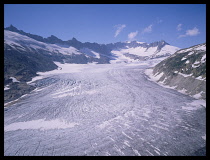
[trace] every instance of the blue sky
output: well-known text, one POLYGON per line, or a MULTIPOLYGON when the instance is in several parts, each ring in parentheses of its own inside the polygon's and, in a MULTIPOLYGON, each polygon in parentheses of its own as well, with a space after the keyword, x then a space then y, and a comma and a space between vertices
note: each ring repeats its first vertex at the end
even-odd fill
POLYGON ((189 47, 197 44, 206 42, 206 4, 4 4, 4 27, 8 27, 11 24, 20 29, 28 33, 36 34, 45 37, 53 35, 63 40, 69 40, 74 37, 82 42, 96 42, 102 44, 135 40, 148 43, 161 40, 164 40, 170 44, 182 48, 189 47))

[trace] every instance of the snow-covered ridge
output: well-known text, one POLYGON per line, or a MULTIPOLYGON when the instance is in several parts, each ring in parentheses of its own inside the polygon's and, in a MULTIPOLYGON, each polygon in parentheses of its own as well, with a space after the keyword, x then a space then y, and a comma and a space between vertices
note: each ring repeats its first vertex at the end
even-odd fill
POLYGON ((140 44, 144 44, 145 42, 133 41, 127 41, 124 43, 129 43, 134 42, 140 44))
MULTIPOLYGON (((35 50, 40 51, 40 50, 51 55, 59 53, 65 55, 70 55, 74 54, 78 55, 83 54, 88 58, 89 57, 100 59, 104 56, 104 53, 109 52, 109 54, 112 53, 113 57, 110 57, 110 58, 112 62, 114 58, 117 63, 119 62, 130 61, 138 61, 138 60, 134 60, 136 55, 138 58, 139 56, 139 60, 147 59, 149 58, 153 58, 168 57, 168 56, 174 54, 177 50, 181 49, 180 48, 173 46, 170 45, 164 41, 163 40, 161 41, 148 44, 148 43, 136 41, 127 41, 123 43, 117 42, 119 43, 114 44, 110 47, 109 45, 104 48, 102 48, 94 46, 89 47, 84 45, 80 45, 79 48, 74 45, 74 43, 70 44, 70 46, 64 43, 62 44, 58 44, 56 43, 54 44, 42 42, 21 34, 7 30, 4 30, 4 43, 7 44, 16 50, 21 51, 31 51, 33 52, 35 50), (93 48, 96 47, 96 49, 93 48)), ((8 50, 11 48, 7 48, 8 50)))
POLYGON ((158 52, 157 48, 158 49, 157 45, 156 47, 150 47, 148 48, 140 46, 138 47, 133 48, 129 48, 118 50, 111 51, 116 53, 117 52, 123 54, 127 53, 139 56, 154 56, 154 55, 158 56, 167 54, 171 54, 170 55, 174 53, 178 50, 180 49, 180 48, 173 46, 169 45, 166 45, 158 52))
MULTIPOLYGON (((182 53, 190 51, 197 51, 201 50, 202 51, 206 51, 206 44, 207 43, 203 44, 196 45, 186 49, 182 49, 177 52, 178 53, 182 53)), ((190 53, 193 54, 193 53, 194 52, 190 53)))
POLYGON ((62 47, 58 45, 54 44, 49 44, 35 40, 31 38, 24 35, 6 30, 4 30, 4 37, 5 43, 9 45, 15 49, 19 49, 24 50, 26 51, 27 49, 31 50, 31 48, 38 50, 37 49, 45 50, 45 51, 58 53, 58 52, 65 55, 78 54, 83 54, 80 52, 75 48, 71 46, 67 47, 62 47), (16 47, 17 45, 18 47, 18 48, 16 47), (22 48, 19 48, 20 47, 22 48))

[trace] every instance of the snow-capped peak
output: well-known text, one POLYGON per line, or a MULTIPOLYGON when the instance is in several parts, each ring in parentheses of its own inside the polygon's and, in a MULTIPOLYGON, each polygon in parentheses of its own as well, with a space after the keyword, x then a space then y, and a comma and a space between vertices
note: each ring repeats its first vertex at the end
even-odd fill
POLYGON ((47 44, 43 42, 38 41, 24 35, 18 34, 20 33, 13 32, 6 30, 4 30, 4 37, 5 43, 9 45, 13 48, 17 50, 24 50, 26 51, 27 49, 31 50, 32 48, 37 50, 38 49, 44 50, 48 52, 49 52, 49 54, 55 53, 59 53, 58 52, 65 55, 78 54, 83 54, 80 52, 75 48, 71 46, 67 47, 69 48, 58 46, 60 45, 52 44, 47 44), (17 45, 18 47, 18 48, 16 47, 17 45))

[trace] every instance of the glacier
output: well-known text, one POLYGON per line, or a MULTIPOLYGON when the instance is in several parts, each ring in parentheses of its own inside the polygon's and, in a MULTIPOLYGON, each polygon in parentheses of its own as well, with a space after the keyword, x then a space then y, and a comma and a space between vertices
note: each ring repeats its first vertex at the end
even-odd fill
POLYGON ((36 86, 37 88, 8 107, 4 107, 4 156, 109 156, 183 156, 196 155, 197 151, 202 150, 205 156, 206 137, 206 109, 196 102, 194 98, 183 94, 169 88, 165 88, 149 80, 144 71, 153 65, 155 61, 146 61, 142 64, 138 63, 86 64, 62 64, 55 62, 61 69, 45 72, 39 72, 39 78, 35 78, 30 84, 36 86))

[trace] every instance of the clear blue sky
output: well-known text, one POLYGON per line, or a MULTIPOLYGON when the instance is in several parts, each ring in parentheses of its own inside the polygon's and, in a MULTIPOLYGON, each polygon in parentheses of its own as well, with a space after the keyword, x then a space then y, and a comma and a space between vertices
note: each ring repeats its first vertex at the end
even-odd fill
POLYGON ((120 41, 135 40, 148 43, 161 40, 164 40, 174 46, 182 48, 189 47, 197 44, 206 42, 206 4, 4 4, 4 27, 8 27, 11 24, 20 29, 28 33, 36 34, 44 37, 48 37, 54 35, 63 40, 68 40, 74 37, 82 42, 96 42, 102 44, 112 43, 120 41))

